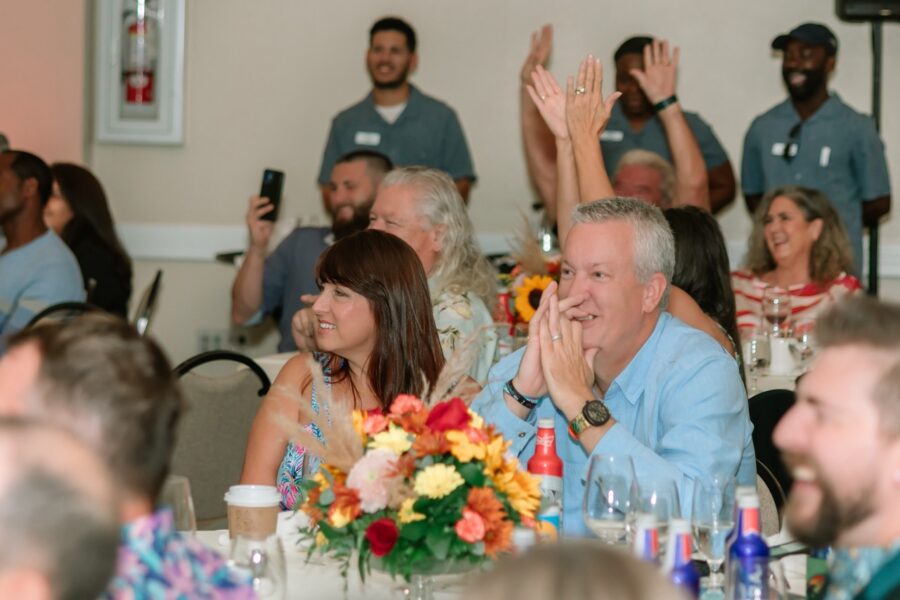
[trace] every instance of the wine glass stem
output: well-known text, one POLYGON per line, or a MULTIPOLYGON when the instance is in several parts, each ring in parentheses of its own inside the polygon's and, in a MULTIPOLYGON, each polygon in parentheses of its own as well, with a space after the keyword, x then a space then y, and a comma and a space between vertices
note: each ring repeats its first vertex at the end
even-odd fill
POLYGON ((710 573, 709 578, 709 589, 718 589, 724 586, 724 578, 722 574, 722 568, 724 561, 722 560, 707 560, 707 565, 708 563, 710 573))

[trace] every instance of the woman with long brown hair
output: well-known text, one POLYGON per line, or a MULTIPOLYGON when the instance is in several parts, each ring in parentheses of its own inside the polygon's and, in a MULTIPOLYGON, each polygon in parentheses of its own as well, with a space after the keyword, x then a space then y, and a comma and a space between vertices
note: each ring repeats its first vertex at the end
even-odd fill
MULTIPOLYGON (((315 337, 319 351, 312 355, 321 367, 334 401, 352 403, 354 408, 384 411, 399 393, 422 395, 425 385, 434 386, 444 362, 441 347, 431 310, 431 301, 424 269, 415 252, 399 238, 379 231, 368 230, 348 236, 331 246, 319 259, 316 274, 321 293, 312 308, 317 322, 315 337)), ((241 483, 278 484, 286 508, 293 507, 297 497, 297 484, 302 478, 313 474, 316 468, 303 449, 288 440, 276 417, 280 415, 294 422, 299 421, 300 409, 295 400, 278 391, 282 386, 295 391, 318 412, 320 391, 314 384, 308 353, 300 353, 286 364, 274 382, 274 391, 265 398, 254 420, 248 442, 241 483)), ((312 433, 321 438, 320 432, 311 424, 312 433)))
POLYGON ((53 190, 44 210, 44 221, 70 248, 78 261, 88 295, 89 302, 107 311, 127 318, 127 307, 132 289, 132 263, 116 233, 105 193, 101 184, 91 172, 78 165, 67 163, 55 163, 50 167, 54 178, 53 190))

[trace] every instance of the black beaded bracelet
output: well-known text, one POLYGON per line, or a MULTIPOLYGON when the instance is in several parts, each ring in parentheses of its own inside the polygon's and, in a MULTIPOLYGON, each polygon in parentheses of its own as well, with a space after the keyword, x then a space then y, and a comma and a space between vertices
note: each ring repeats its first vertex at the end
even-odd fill
POLYGON ((674 103, 678 102, 677 95, 674 94, 670 96, 653 105, 654 112, 658 113, 674 103))
POLYGON ((509 395, 520 404, 529 410, 533 409, 537 406, 537 402, 530 400, 523 395, 515 388, 511 379, 506 382, 506 383, 503 389, 509 395))

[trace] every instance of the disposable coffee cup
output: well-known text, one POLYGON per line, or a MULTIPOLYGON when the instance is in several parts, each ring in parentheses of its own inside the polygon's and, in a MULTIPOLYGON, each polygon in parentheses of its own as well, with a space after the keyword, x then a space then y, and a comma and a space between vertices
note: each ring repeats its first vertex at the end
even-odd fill
POLYGON ((230 539, 240 536, 261 540, 266 538, 276 533, 280 507, 281 495, 275 486, 251 485, 237 485, 231 487, 223 498, 227 504, 229 535, 230 539))
POLYGON ((770 338, 770 356, 769 373, 775 375, 789 375, 795 372, 796 368, 796 363, 790 349, 790 340, 786 338, 770 338))

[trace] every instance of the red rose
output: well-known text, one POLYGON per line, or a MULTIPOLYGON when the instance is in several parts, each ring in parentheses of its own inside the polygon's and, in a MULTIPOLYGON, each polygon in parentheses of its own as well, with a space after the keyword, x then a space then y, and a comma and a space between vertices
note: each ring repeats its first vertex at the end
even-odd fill
POLYGON ((438 403, 432 408, 426 422, 426 426, 436 431, 460 430, 465 428, 468 424, 471 417, 465 404, 459 397, 455 397, 450 400, 438 403))
POLYGON ((389 553, 395 545, 399 535, 399 531, 394 521, 389 518, 381 518, 371 523, 366 529, 365 536, 369 542, 372 552, 375 556, 382 557, 389 553))

